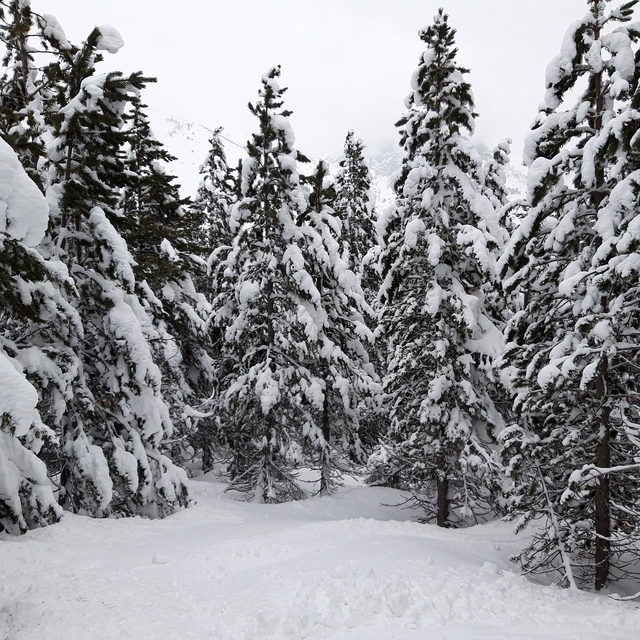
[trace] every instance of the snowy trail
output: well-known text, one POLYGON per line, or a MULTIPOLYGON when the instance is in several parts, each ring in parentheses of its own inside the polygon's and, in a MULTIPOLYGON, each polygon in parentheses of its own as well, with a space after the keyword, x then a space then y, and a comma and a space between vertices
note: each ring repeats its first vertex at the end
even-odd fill
POLYGON ((538 585, 518 576, 507 557, 518 547, 508 525, 495 523, 463 531, 445 531, 407 521, 414 514, 380 504, 399 502, 399 494, 393 490, 351 487, 332 497, 276 506, 237 503, 222 495, 221 485, 203 480, 191 484, 197 505, 166 520, 153 522, 140 519, 99 521, 67 515, 60 524, 16 538, 0 537, 0 640, 43 640, 186 639, 247 640, 255 638, 382 640, 469 640, 599 639, 636 640, 640 637, 640 610, 636 602, 618 603, 604 597, 538 585))

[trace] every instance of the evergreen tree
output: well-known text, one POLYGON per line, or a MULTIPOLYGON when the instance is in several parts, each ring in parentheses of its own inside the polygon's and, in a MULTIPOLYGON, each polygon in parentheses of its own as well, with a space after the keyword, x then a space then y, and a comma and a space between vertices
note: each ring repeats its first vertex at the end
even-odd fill
MULTIPOLYGON (((377 298, 381 282, 378 270, 379 248, 374 220, 373 199, 371 189, 371 174, 365 162, 363 152, 364 146, 361 140, 356 139, 353 131, 349 131, 346 137, 344 147, 344 158, 341 162, 335 181, 336 198, 333 207, 341 222, 340 240, 342 257, 352 271, 357 274, 367 303, 372 306, 373 314, 364 309, 364 319, 370 329, 374 332, 377 324, 377 298)), ((365 416, 361 416, 360 430, 361 440, 366 451, 370 452, 377 446, 386 425, 386 421, 377 404, 372 404, 365 416)), ((379 335, 376 349, 370 350, 372 363, 376 371, 383 371, 386 354, 383 336, 379 335)))
POLYGON ((216 396, 218 411, 224 416, 225 430, 233 456, 231 487, 246 492, 258 502, 275 502, 305 496, 290 470, 303 459, 303 438, 322 432, 314 417, 323 408, 323 384, 312 372, 318 341, 318 327, 322 317, 319 292, 308 269, 309 241, 297 223, 307 206, 297 170, 297 161, 307 160, 293 148, 294 138, 288 119, 290 112, 283 108, 283 90, 278 83, 281 68, 275 67, 263 76, 258 103, 248 105, 260 126, 247 145, 249 158, 243 163, 241 198, 231 211, 231 228, 234 238, 224 271, 226 284, 214 302, 213 325, 223 332, 219 388, 216 396))
MULTIPOLYGON (((239 198, 239 178, 241 171, 234 171, 228 165, 221 127, 215 130, 210 140, 210 149, 204 162, 199 169, 202 177, 195 200, 191 206, 195 216, 200 220, 202 225, 200 233, 207 255, 207 269, 205 274, 194 278, 197 287, 209 302, 219 297, 227 286, 224 271, 233 239, 230 224, 231 207, 239 198)), ((224 448, 224 437, 222 433, 220 418, 214 413, 202 413, 192 412, 194 416, 194 426, 190 439, 196 450, 202 450, 203 470, 208 471, 213 468, 215 449, 224 448)), ((211 362, 222 363, 220 349, 223 338, 220 327, 210 324, 207 327, 207 349, 211 362)), ((208 396, 217 384, 220 374, 212 366, 208 366, 208 396)))
POLYGON ((54 437, 52 430, 43 424, 38 408, 38 390, 27 380, 27 375, 52 379, 60 372, 56 364, 65 346, 56 343, 56 326, 76 324, 76 317, 66 304, 58 289, 60 275, 53 266, 44 261, 34 248, 44 235, 48 219, 48 207, 37 187, 27 176, 16 156, 6 142, 0 139, 0 204, 2 208, 0 219, 0 298, 2 302, 0 313, 0 468, 0 529, 14 534, 58 521, 62 512, 55 499, 45 464, 37 456, 43 445, 52 441, 54 437))
POLYGON ((301 228, 309 238, 311 253, 307 255, 310 271, 320 295, 322 319, 318 336, 319 347, 313 369, 323 385, 323 404, 315 422, 321 426, 313 444, 320 472, 320 495, 330 494, 340 480, 341 470, 349 467, 351 461, 362 461, 363 455, 359 434, 362 416, 367 413, 380 392, 378 380, 368 355, 373 338, 372 332, 367 328, 364 318, 372 313, 364 298, 358 276, 351 270, 343 257, 339 240, 341 225, 331 206, 337 197, 326 164, 320 161, 309 180, 311 188, 309 207, 302 219, 301 228))
POLYGON ((372 263, 373 257, 370 252, 376 245, 376 233, 374 221, 373 204, 371 193, 371 176, 363 155, 364 146, 362 140, 356 139, 353 131, 349 131, 345 139, 344 156, 335 180, 336 199, 334 208, 342 223, 341 239, 342 255, 350 270, 360 275, 363 287, 370 303, 375 299, 380 283, 372 263))
POLYGON ((488 197, 499 216, 500 222, 507 234, 511 234, 516 226, 511 217, 515 204, 510 196, 507 186, 507 179, 505 173, 505 167, 509 165, 511 149, 511 139, 504 139, 493 149, 491 158, 484 164, 481 179, 484 194, 488 197))
POLYGON ((122 44, 119 34, 111 27, 96 28, 82 46, 60 51, 59 82, 55 96, 58 106, 52 117, 53 128, 47 175, 49 201, 52 209, 51 234, 44 249, 67 266, 77 292, 73 304, 81 320, 84 333, 74 348, 80 370, 59 423, 62 455, 61 502, 66 508, 100 517, 112 513, 162 516, 187 503, 185 477, 160 450, 161 441, 173 430, 168 409, 161 394, 161 373, 153 359, 150 343, 163 339, 150 322, 135 290, 134 262, 118 229, 123 226, 122 213, 118 206, 120 191, 127 183, 124 161, 124 146, 127 140, 123 112, 146 81, 139 73, 124 78, 118 71, 98 76, 93 66, 101 59, 100 50, 116 51, 122 44))
MULTIPOLYGON (((501 250, 505 247, 516 225, 517 219, 523 206, 521 198, 512 198, 508 192, 505 168, 509 165, 511 149, 511 139, 503 139, 493 150, 490 159, 484 159, 478 175, 480 186, 480 192, 489 199, 498 216, 499 226, 493 230, 501 250)), ((494 324, 503 332, 507 322, 518 307, 518 297, 510 295, 504 290, 503 286, 495 286, 486 292, 485 301, 485 309, 494 324)), ((495 401, 499 401, 502 416, 510 413, 513 399, 498 379, 500 374, 492 367, 488 367, 487 372, 494 380, 495 391, 493 395, 495 401)))
POLYGON ((202 178, 193 207, 200 212, 207 234, 207 247, 214 251, 222 247, 230 247, 232 238, 229 226, 229 215, 231 206, 237 199, 237 185, 232 171, 228 165, 222 134, 222 127, 215 130, 210 141, 210 149, 206 159, 200 168, 202 178))
POLYGON ((131 101, 131 111, 125 115, 127 123, 124 131, 126 135, 127 153, 123 163, 127 178, 120 199, 123 235, 136 262, 134 271, 138 280, 146 280, 154 290, 161 288, 167 281, 179 279, 184 269, 180 261, 176 259, 176 252, 196 258, 204 254, 205 248, 198 243, 198 233, 202 225, 202 216, 193 213, 188 207, 189 199, 181 197, 174 176, 166 172, 166 166, 175 159, 154 136, 143 104, 138 96, 132 96, 131 101))
POLYGON ((412 92, 405 101, 408 110, 399 121, 404 159, 395 183, 398 204, 383 220, 381 332, 389 339, 389 363, 384 385, 395 459, 404 482, 414 490, 415 499, 425 508, 425 517, 442 527, 467 522, 485 513, 492 496, 492 478, 497 464, 489 444, 500 419, 489 394, 488 368, 499 346, 499 334, 488 316, 484 301, 495 286, 495 259, 500 233, 496 213, 477 180, 481 161, 464 132, 473 133, 475 114, 470 85, 464 78, 467 71, 456 64, 455 31, 448 25, 448 18, 440 9, 433 24, 419 33, 427 47, 412 78, 412 92))
POLYGON ((609 11, 605 0, 589 0, 589 12, 569 28, 560 53, 547 67, 545 102, 526 144, 526 160, 529 166, 529 213, 515 234, 503 261, 511 289, 524 296, 524 309, 515 315, 509 327, 506 361, 513 373, 519 424, 504 433, 505 456, 513 482, 510 509, 520 528, 540 516, 545 523, 519 558, 527 571, 560 572, 562 580, 575 586, 578 580, 593 580, 597 590, 625 572, 630 557, 623 554, 637 548, 640 519, 636 493, 640 482, 637 397, 639 380, 637 363, 639 318, 637 310, 638 251, 638 111, 637 28, 629 23, 636 0, 609 11), (580 91, 572 107, 566 100, 570 90, 580 91))
MULTIPOLYGON (((163 367, 163 394, 170 405, 173 421, 181 438, 192 441, 197 440, 190 415, 190 405, 199 405, 209 396, 214 376, 206 321, 211 311, 210 305, 196 283, 203 283, 206 266, 202 212, 190 207, 188 199, 180 197, 178 185, 174 184, 175 177, 166 172, 165 166, 174 159, 154 136, 140 98, 134 97, 131 112, 126 115, 128 152, 124 164, 129 177, 121 195, 121 206, 126 224, 124 235, 136 264, 134 268, 140 295, 156 330, 163 338, 156 343, 156 354, 163 367)), ((184 447, 174 446, 176 453, 184 451, 184 447)))
MULTIPOLYGON (((223 273, 233 239, 230 224, 231 207, 240 199, 240 177, 242 173, 242 162, 240 162, 237 169, 233 170, 228 166, 221 128, 217 128, 210 141, 211 147, 206 159, 200 168, 202 178, 193 207, 202 219, 205 242, 208 252, 207 269, 208 273, 201 287, 209 299, 213 299, 220 293, 225 281, 223 273)), ((220 337, 216 336, 215 343, 220 337)))

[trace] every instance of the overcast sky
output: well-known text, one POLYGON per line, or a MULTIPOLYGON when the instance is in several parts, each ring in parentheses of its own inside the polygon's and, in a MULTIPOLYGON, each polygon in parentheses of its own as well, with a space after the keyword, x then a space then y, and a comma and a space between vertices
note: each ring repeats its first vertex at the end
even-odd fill
POLYGON ((256 99, 261 74, 273 65, 282 64, 282 85, 289 87, 285 105, 295 112, 291 119, 299 149, 308 155, 322 157, 340 153, 347 130, 352 128, 372 151, 397 144, 398 136, 394 124, 403 112, 403 99, 410 89, 409 80, 424 46, 417 36, 418 30, 430 23, 439 6, 444 6, 457 33, 458 62, 469 69, 479 117, 475 138, 491 147, 504 137, 514 138, 514 162, 520 163, 523 139, 544 95, 544 72, 547 62, 558 53, 564 33, 572 21, 581 17, 589 8, 585 0, 270 0, 31 0, 34 11, 56 15, 70 40, 79 44, 94 25, 109 24, 119 29, 126 45, 115 57, 107 54, 109 66, 127 72, 139 70, 158 78, 158 84, 147 91, 144 99, 153 109, 211 127, 224 126, 229 137, 243 144, 255 127, 245 104, 256 99))

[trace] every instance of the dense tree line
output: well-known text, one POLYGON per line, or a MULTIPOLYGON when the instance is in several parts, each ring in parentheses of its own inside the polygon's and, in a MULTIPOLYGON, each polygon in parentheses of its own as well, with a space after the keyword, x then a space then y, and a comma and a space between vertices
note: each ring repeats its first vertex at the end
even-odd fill
POLYGON ((505 184, 510 142, 501 141, 489 159, 479 154, 472 138, 477 115, 466 69, 458 63, 454 31, 443 9, 419 35, 424 45, 398 125, 403 164, 392 179, 396 202, 382 213, 375 210, 363 143, 349 130, 342 160, 333 175, 327 162, 312 163, 296 147, 277 66, 263 74, 257 100, 248 106, 257 124, 238 166, 228 164, 221 128, 214 131, 194 201, 182 197, 166 166, 172 159, 151 131, 141 93, 152 80, 139 73, 99 73, 100 61, 124 44, 113 27, 96 27, 80 46, 70 43, 54 17, 35 13, 28 0, 0 0, 0 36, 6 47, 0 95, 0 526, 10 534, 53 523, 67 510, 96 517, 137 514, 160 518, 188 504, 186 462, 226 474, 229 490, 258 502, 277 502, 333 493, 345 472, 366 475, 369 482, 402 488, 424 521, 455 528, 503 516, 534 529, 531 541, 518 557, 525 571, 554 574, 569 587, 592 582, 597 589, 634 571, 639 558, 640 470, 638 251, 640 33, 631 21, 636 0, 612 9, 607 0, 587 0, 588 12, 570 27, 559 55, 547 67, 545 100, 527 138, 528 194, 512 202, 505 184), (312 469, 315 482, 302 482, 300 469, 312 469))

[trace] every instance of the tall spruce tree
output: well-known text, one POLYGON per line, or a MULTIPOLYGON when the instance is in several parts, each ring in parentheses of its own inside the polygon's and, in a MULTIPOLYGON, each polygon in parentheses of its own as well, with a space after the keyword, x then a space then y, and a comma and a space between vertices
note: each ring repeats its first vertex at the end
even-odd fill
POLYGON ((126 124, 122 132, 125 136, 126 154, 122 162, 128 178, 120 196, 121 227, 128 246, 136 262, 135 273, 138 280, 145 280, 155 289, 160 288, 169 280, 179 279, 183 269, 179 262, 171 259, 175 255, 171 250, 195 256, 204 254, 205 248, 198 244, 198 233, 202 226, 202 216, 192 213, 187 206, 190 199, 181 197, 175 177, 167 172, 166 166, 175 159, 154 136, 143 104, 139 97, 134 95, 131 99, 131 110, 125 115, 126 124))
POLYGON ((121 189, 128 183, 124 163, 124 146, 127 140, 123 112, 146 81, 139 73, 126 77, 118 72, 95 74, 95 64, 101 60, 101 50, 116 52, 122 44, 120 36, 112 27, 95 28, 82 46, 59 50, 59 71, 56 89, 49 106, 53 127, 46 178, 51 212, 50 234, 42 251, 67 266, 77 294, 71 301, 81 319, 83 334, 74 347, 79 369, 64 412, 58 422, 62 455, 61 502, 67 509, 102 517, 112 513, 162 516, 187 503, 185 476, 160 450, 161 441, 173 430, 168 409, 162 396, 160 371, 153 359, 150 343, 163 339, 153 327, 137 294, 132 258, 119 231, 124 224, 118 204, 121 189))
MULTIPOLYGON (((198 406, 209 397, 214 377, 206 322, 212 310, 204 294, 198 290, 198 284, 205 281, 207 251, 203 212, 191 207, 188 199, 181 197, 175 178, 166 170, 166 165, 175 159, 154 136, 140 98, 134 96, 131 109, 126 115, 127 152, 124 165, 129 179, 121 194, 121 208, 124 219, 123 235, 135 261, 134 271, 137 281, 137 289, 157 332, 162 336, 162 340, 154 342, 157 359, 161 362, 163 377, 163 394, 170 406, 172 419, 183 444, 198 441, 190 416, 192 405, 198 406)), ((184 446, 173 446, 175 453, 184 452, 184 446)))
POLYGON ((208 273, 202 288, 211 300, 219 294, 224 282, 223 270, 233 239, 230 224, 231 207, 241 198, 239 181, 242 174, 241 164, 235 169, 229 168, 221 128, 217 128, 210 140, 210 149, 204 162, 199 169, 202 177, 193 206, 203 220, 203 231, 208 252, 208 273))
MULTIPOLYGON (((364 319, 370 329, 374 332, 377 325, 377 298, 381 282, 378 270, 378 257, 379 248, 375 223, 374 201, 371 190, 372 182, 371 173, 364 159, 364 145, 361 139, 356 139, 354 131, 349 131, 346 137, 344 147, 344 157, 335 178, 336 201, 332 205, 341 222, 340 240, 342 257, 352 271, 358 276, 367 304, 372 306, 373 314, 364 310, 364 319)), ((361 441, 366 451, 371 453, 378 444, 386 422, 379 405, 374 403, 366 414, 361 416, 360 429, 361 441)), ((370 351, 372 364, 378 372, 383 371, 386 357, 382 336, 378 336, 376 348, 370 351)))
POLYGON ((313 350, 312 370, 323 386, 322 409, 315 419, 321 430, 314 435, 312 456, 320 471, 320 495, 330 494, 340 481, 342 471, 363 459, 360 431, 363 416, 368 414, 380 393, 380 384, 369 357, 374 336, 365 323, 365 317, 371 317, 372 312, 364 298, 359 276, 350 269, 343 255, 340 239, 343 226, 332 208, 336 195, 326 163, 320 161, 308 181, 310 185, 309 207, 300 221, 302 230, 308 237, 310 251, 308 255, 309 271, 319 292, 322 312, 318 335, 319 349, 313 350))
POLYGON ((498 213, 501 224, 509 236, 515 227, 515 221, 511 218, 512 210, 515 205, 514 199, 510 197, 505 169, 509 165, 512 139, 503 139, 492 151, 492 156, 484 165, 481 180, 484 192, 498 213))
POLYGON ((638 272, 639 120, 637 27, 630 23, 635 0, 611 10, 605 0, 588 0, 589 12, 568 29, 560 54, 547 66, 545 102, 526 144, 526 160, 529 166, 529 213, 515 234, 504 258, 504 273, 510 276, 509 286, 525 298, 524 308, 510 322, 506 360, 513 373, 519 424, 504 432, 504 451, 514 485, 509 509, 520 527, 540 517, 544 523, 519 558, 527 571, 558 572, 566 584, 592 580, 597 590, 626 572, 629 560, 625 553, 636 550, 640 526, 637 492, 640 480, 638 414, 638 272))
POLYGON ((425 508, 425 518, 445 527, 473 521, 488 510, 496 461, 489 444, 500 420, 490 396, 486 367, 499 346, 499 335, 486 311, 484 299, 495 286, 495 257, 500 233, 496 213, 477 180, 480 160, 466 134, 473 133, 475 113, 470 85, 465 79, 466 70, 457 64, 453 30, 446 14, 440 9, 432 25, 418 33, 426 46, 412 79, 412 91, 405 101, 407 111, 398 122, 404 158, 394 185, 398 203, 382 220, 383 242, 382 255, 381 330, 389 341, 389 363, 384 385, 395 459, 404 483, 413 489, 415 498, 425 508))
POLYGON ((279 86, 280 67, 275 67, 263 76, 258 102, 248 105, 260 126, 247 145, 249 158, 243 163, 241 198, 231 211, 231 230, 235 236, 224 270, 226 284, 214 302, 213 325, 225 333, 221 352, 221 380, 216 397, 218 409, 224 416, 225 431, 233 455, 231 487, 245 492, 258 502, 276 502, 305 496, 292 474, 291 469, 303 460, 304 443, 322 431, 315 417, 323 408, 323 385, 312 370, 318 343, 318 327, 322 317, 321 296, 308 269, 309 239, 297 223, 308 206, 299 178, 297 163, 306 159, 294 149, 294 138, 288 119, 290 112, 282 107, 284 89, 279 86))
MULTIPOLYGON (((201 180, 195 199, 191 206, 194 216, 200 220, 202 225, 200 235, 207 254, 207 266, 206 273, 194 278, 197 288, 205 297, 208 302, 215 300, 228 285, 224 273, 233 238, 230 226, 231 207, 239 200, 241 170, 234 170, 229 167, 222 133, 223 128, 215 129, 210 140, 210 149, 204 162, 200 168, 201 180)), ((224 449, 225 439, 221 429, 220 417, 216 414, 191 412, 194 416, 193 430, 190 439, 196 450, 202 451, 202 466, 206 472, 213 468, 215 451, 224 449)), ((223 337, 219 326, 208 324, 207 329, 207 350, 212 362, 222 363, 220 348, 223 337)), ((208 367, 209 379, 209 395, 221 376, 213 367, 208 367)))

